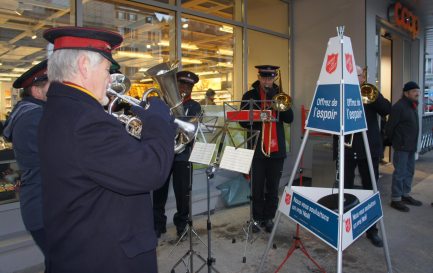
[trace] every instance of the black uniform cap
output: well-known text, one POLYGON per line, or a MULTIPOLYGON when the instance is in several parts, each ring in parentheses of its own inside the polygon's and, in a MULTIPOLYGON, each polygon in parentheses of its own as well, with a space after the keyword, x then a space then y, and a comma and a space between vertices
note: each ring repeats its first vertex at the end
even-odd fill
POLYGON ((62 49, 74 49, 87 50, 97 52, 110 61, 113 69, 120 68, 120 66, 112 57, 111 51, 119 47, 123 40, 123 38, 120 34, 110 31, 102 29, 67 26, 63 27, 52 28, 44 31, 43 36, 45 39, 54 44, 54 51, 62 49))
POLYGON ((32 86, 34 83, 39 82, 46 81, 48 80, 47 73, 47 60, 44 60, 31 68, 24 73, 18 78, 14 81, 13 86, 15 88, 26 88, 32 86))
POLYGON ((279 69, 279 66, 269 65, 258 65, 254 67, 258 69, 258 71, 259 75, 265 77, 276 77, 277 75, 277 69, 279 69))
POLYGON ((194 85, 195 84, 199 81, 199 77, 194 73, 189 71, 184 70, 186 71, 183 71, 177 72, 176 76, 178 81, 194 85))

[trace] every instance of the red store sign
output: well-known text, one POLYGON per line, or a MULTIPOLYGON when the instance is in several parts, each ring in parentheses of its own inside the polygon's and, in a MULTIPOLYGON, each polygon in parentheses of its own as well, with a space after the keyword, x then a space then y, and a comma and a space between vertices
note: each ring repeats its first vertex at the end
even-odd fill
POLYGON ((395 4, 391 5, 388 9, 388 19, 389 21, 411 33, 412 37, 412 38, 416 38, 418 36, 419 32, 419 18, 412 13, 407 7, 403 6, 400 2, 396 2, 395 4))

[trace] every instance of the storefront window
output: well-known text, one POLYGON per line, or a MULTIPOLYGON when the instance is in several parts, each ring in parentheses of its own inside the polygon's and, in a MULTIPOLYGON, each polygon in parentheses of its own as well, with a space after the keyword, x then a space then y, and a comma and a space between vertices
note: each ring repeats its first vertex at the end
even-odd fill
POLYGON ((194 87, 192 97, 196 100, 203 99, 206 91, 210 88, 216 91, 215 101, 219 106, 225 101, 232 100, 235 81, 241 82, 236 77, 242 76, 234 72, 236 65, 240 65, 241 59, 235 57, 239 53, 241 55, 242 50, 235 50, 237 40, 241 45, 241 37, 235 38, 235 32, 240 34, 240 31, 234 31, 235 27, 214 23, 204 22, 190 18, 182 18, 182 20, 187 26, 182 27, 182 42, 181 46, 182 52, 182 69, 191 71, 195 73, 199 76, 200 80, 194 87), (226 31, 221 29, 226 27, 226 31))
POLYGON ((241 14, 242 8, 241 10, 242 0, 215 0, 209 1, 205 0, 201 1, 193 0, 182 0, 182 7, 185 8, 194 10, 220 17, 227 19, 230 19, 240 21, 241 19, 241 14))
MULTIPOLYGON (((0 120, 3 123, 15 105, 20 99, 19 92, 21 91, 12 88, 12 84, 15 79, 34 65, 47 58, 47 42, 42 36, 43 31, 54 26, 66 26, 75 24, 75 18, 70 14, 74 14, 74 6, 71 6, 74 1, 64 0, 54 1, 36 1, 3 1, 0 11, 0 113, 0 120)), ((0 137, 0 204, 16 201, 18 197, 17 191, 20 174, 15 160, 11 144, 0 137)))
POLYGON ((135 97, 140 98, 147 89, 151 88, 154 84, 152 80, 145 77, 144 72, 148 69, 163 62, 173 62, 176 60, 175 23, 173 13, 148 7, 142 4, 113 1, 88 1, 83 4, 84 16, 84 26, 91 27, 102 27, 119 33, 125 38, 120 48, 116 50, 113 56, 121 66, 121 72, 127 76, 131 81, 132 85, 128 95, 135 97))
POLYGON ((289 22, 288 5, 285 1, 277 0, 255 0, 253 1, 248 1, 246 9, 247 13, 247 22, 248 24, 267 29, 284 34, 289 34, 289 22))

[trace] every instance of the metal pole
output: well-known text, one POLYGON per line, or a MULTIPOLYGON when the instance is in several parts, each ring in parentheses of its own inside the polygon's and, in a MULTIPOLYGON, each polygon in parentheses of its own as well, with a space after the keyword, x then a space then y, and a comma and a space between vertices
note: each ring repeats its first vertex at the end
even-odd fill
MULTIPOLYGON (((263 268, 265 260, 272 245, 274 236, 275 236, 276 230, 280 220, 281 214, 282 213, 278 210, 277 212, 276 219, 270 238, 269 238, 267 246, 261 260, 260 266, 258 272, 259 273, 263 272, 263 268)), ((307 129, 304 137, 299 151, 294 165, 292 170, 288 185, 287 186, 289 189, 292 186, 295 174, 297 173, 296 171, 299 165, 308 137, 309 133, 309 129, 307 129)))
MULTIPOLYGON (((369 145, 368 138, 365 130, 362 133, 367 158, 372 185, 373 191, 374 193, 378 192, 377 185, 376 177, 374 172, 369 145)), ((384 244, 384 252, 386 260, 388 271, 388 273, 392 273, 392 267, 391 262, 388 245, 383 218, 384 217, 382 217, 379 222, 380 222, 381 232, 384 244)))

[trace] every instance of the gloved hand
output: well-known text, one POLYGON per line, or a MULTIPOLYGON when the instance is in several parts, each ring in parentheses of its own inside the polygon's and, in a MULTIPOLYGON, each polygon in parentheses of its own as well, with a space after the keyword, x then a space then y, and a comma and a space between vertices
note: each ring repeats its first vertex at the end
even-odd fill
POLYGON ((142 122, 145 123, 145 119, 146 119, 152 116, 157 116, 161 118, 165 121, 169 123, 173 123, 174 119, 174 117, 170 114, 170 110, 166 104, 161 100, 157 98, 152 98, 148 101, 149 105, 149 106, 146 110, 142 107, 134 106, 131 107, 131 112, 138 117, 139 117, 142 122))

